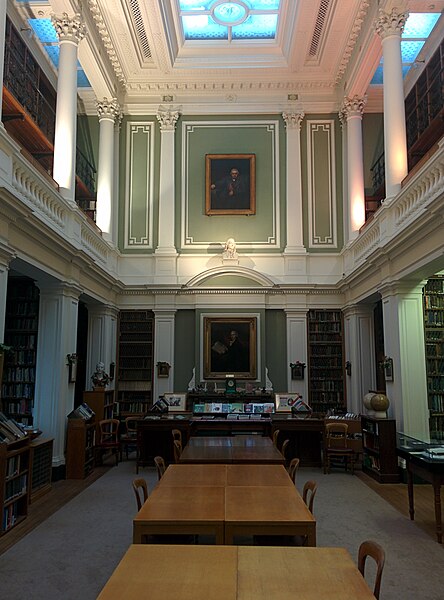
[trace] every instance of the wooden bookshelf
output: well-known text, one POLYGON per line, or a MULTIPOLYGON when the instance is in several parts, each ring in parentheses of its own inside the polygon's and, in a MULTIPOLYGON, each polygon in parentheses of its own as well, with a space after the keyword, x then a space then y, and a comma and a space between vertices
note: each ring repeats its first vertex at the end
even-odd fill
POLYGON ((92 391, 85 391, 83 394, 83 400, 92 410, 95 414, 96 434, 98 437, 98 429, 100 420, 113 418, 115 405, 114 398, 114 390, 98 390, 96 389, 92 391))
POLYGON ((328 410, 346 410, 344 376, 343 345, 343 322, 341 310, 329 310, 313 309, 308 312, 307 324, 308 330, 308 350, 309 404, 315 413, 325 414, 328 410))
POLYGON ((398 466, 398 461, 396 447, 396 421, 393 419, 379 419, 372 417, 362 416, 361 418, 363 457, 362 464, 362 470, 380 483, 396 483, 400 481, 400 472, 398 466))
POLYGON ((120 312, 119 325, 118 372, 116 411, 120 418, 123 419, 134 414, 143 414, 147 412, 152 403, 153 355, 153 339, 154 315, 152 311, 136 310, 125 310, 120 312))
POLYGON ((30 447, 30 504, 38 498, 51 490, 52 472, 53 438, 37 438, 31 442, 30 447))
POLYGON ((66 459, 66 479, 82 479, 92 472, 94 465, 95 419, 69 418, 68 419, 66 459))
POLYGON ((5 344, 12 347, 12 352, 5 355, 5 359, 1 394, 2 402, 2 411, 18 421, 26 425, 32 425, 33 421, 32 413, 33 409, 35 381, 38 321, 39 301, 39 290, 31 279, 10 277, 8 281, 8 289, 6 307, 5 332, 5 344))
POLYGON ((430 413, 430 436, 432 440, 440 441, 444 440, 444 277, 435 277, 429 279, 423 291, 424 321, 424 330, 427 384, 428 400, 428 406, 430 413))
POLYGON ((0 504, 1 514, 0 535, 2 535, 14 527, 23 520, 27 516, 29 503, 30 457, 29 437, 26 436, 13 442, 5 443, 0 443, 0 504))

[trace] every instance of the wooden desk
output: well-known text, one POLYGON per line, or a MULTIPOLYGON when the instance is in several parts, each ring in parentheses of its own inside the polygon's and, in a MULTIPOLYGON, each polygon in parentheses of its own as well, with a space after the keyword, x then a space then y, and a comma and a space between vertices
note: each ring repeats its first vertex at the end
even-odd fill
POLYGON ((316 546, 316 521, 294 486, 226 486, 225 491, 225 544, 233 544, 234 535, 274 535, 307 536, 309 546, 316 546))
POLYGON ((294 487, 294 484, 290 478, 285 468, 281 465, 249 465, 234 464, 230 465, 226 465, 226 486, 283 486, 294 487))
POLYGON ((166 470, 160 481, 162 486, 182 487, 186 486, 201 487, 208 486, 225 487, 227 478, 226 465, 206 464, 181 464, 179 465, 170 465, 166 470))
POLYGON ((421 455, 404 450, 398 446, 397 450, 397 454, 406 460, 408 490, 409 508, 410 519, 414 521, 414 493, 413 476, 416 475, 432 484, 434 492, 434 504, 435 512, 436 534, 438 543, 442 544, 442 522, 441 499, 441 485, 444 484, 444 460, 434 459, 428 459, 421 455))
POLYGON ((138 600, 147 596, 148 589, 150 600, 162 600, 180 595, 181 600, 252 600, 268 600, 276 598, 280 600, 318 600, 322 598, 349 600, 370 600, 374 597, 347 550, 340 548, 318 548, 222 546, 131 545, 98 597, 98 600, 138 600))
POLYGON ((145 502, 133 521, 133 543, 142 543, 144 535, 168 534, 173 535, 187 534, 198 535, 214 535, 216 539, 216 544, 224 544, 224 487, 205 486, 207 487, 190 486, 177 487, 162 485, 162 479, 145 502))
POLYGON ((180 463, 218 463, 227 464, 231 463, 246 464, 275 464, 282 465, 285 461, 282 455, 273 444, 270 438, 266 438, 255 435, 248 436, 236 436, 232 437, 224 436, 190 438, 190 442, 186 445, 180 457, 180 463))

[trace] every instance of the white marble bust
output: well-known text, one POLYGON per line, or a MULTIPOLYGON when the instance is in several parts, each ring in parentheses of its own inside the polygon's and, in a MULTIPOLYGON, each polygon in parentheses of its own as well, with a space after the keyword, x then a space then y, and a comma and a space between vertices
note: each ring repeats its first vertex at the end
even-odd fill
POLYGON ((238 254, 236 248, 236 243, 234 239, 235 238, 228 238, 226 242, 225 243, 223 254, 223 259, 238 259, 238 254))

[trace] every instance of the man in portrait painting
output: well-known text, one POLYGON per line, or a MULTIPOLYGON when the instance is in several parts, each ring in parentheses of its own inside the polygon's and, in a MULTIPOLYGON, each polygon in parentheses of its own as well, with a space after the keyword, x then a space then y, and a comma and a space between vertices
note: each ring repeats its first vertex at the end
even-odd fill
POLYGON ((222 339, 216 339, 211 348, 212 352, 212 371, 227 373, 245 372, 249 371, 249 348, 247 343, 239 336, 239 332, 234 329, 230 329, 222 339))
POLYGON ((250 205, 250 191, 249 178, 242 174, 237 167, 231 167, 230 172, 215 182, 211 182, 211 205, 213 209, 247 209, 250 205))

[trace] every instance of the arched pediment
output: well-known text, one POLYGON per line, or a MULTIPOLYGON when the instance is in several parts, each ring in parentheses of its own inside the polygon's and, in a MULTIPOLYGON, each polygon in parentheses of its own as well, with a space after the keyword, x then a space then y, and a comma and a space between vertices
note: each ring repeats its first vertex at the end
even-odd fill
POLYGON ((243 288, 274 287, 275 283, 269 278, 260 273, 244 267, 236 266, 222 266, 207 270, 194 277, 183 286, 189 288, 204 287, 243 288))

